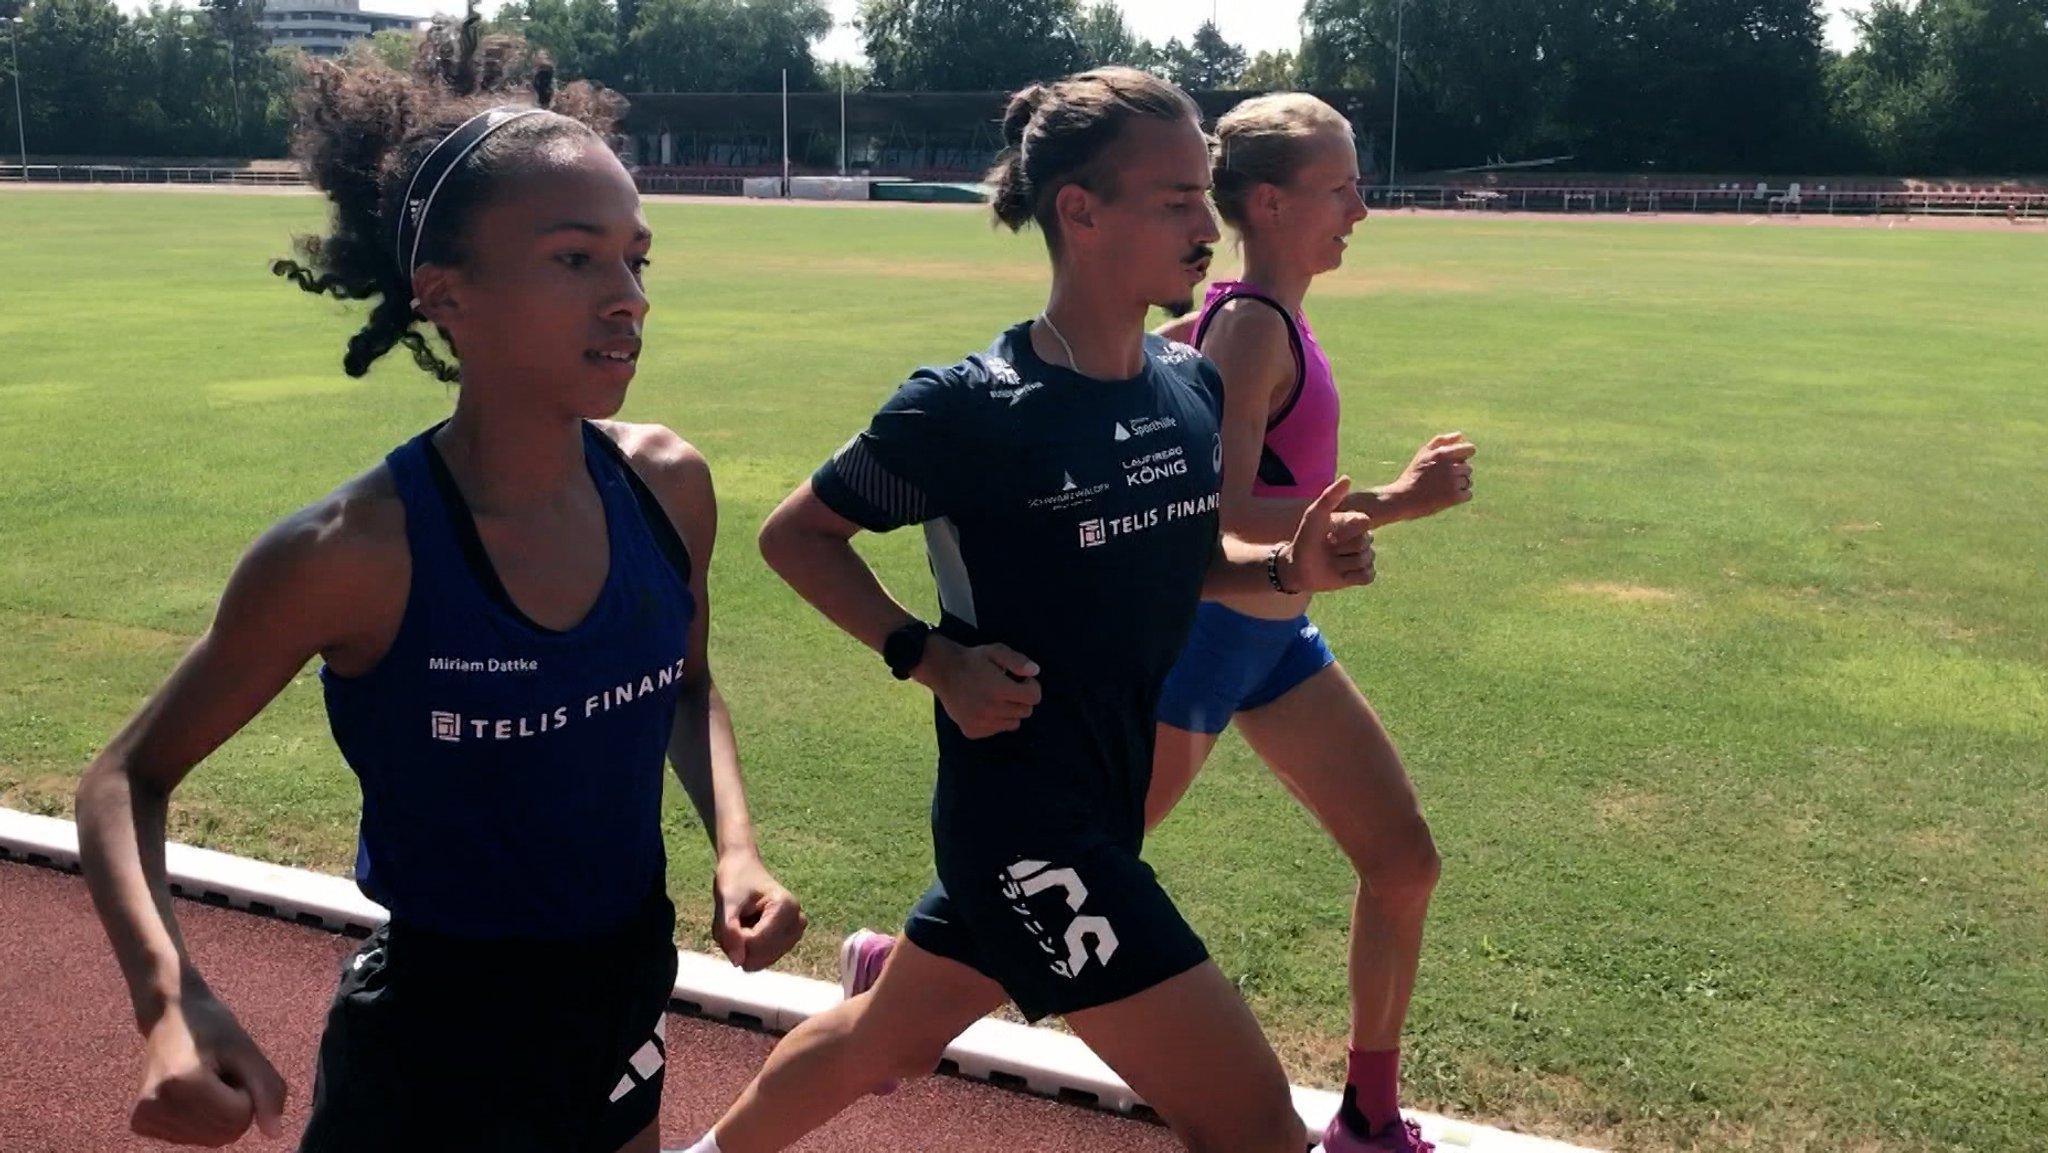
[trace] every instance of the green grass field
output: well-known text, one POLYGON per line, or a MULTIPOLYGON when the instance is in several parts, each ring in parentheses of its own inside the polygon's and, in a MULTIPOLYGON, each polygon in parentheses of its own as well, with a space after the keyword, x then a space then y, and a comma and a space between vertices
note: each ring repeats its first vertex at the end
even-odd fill
MULTIPOLYGON (((1461 428, 1482 445, 1477 503, 1433 522, 1385 531, 1377 586, 1321 605, 1318 618, 1404 747, 1445 858, 1405 1065, 1413 1104, 1615 1147, 1647 1149, 2037 1149, 2048 1120, 2048 559, 2048 311, 2048 237, 2026 234, 1380 218, 1311 305, 1346 390, 1346 467, 1379 484, 1432 432, 1461 428)), ((321 214, 310 198, 22 193, 0 198, 0 804, 64 814, 77 770, 204 625, 230 562, 258 529, 357 471, 447 410, 450 393, 396 358, 362 382, 339 372, 353 313, 274 281, 265 264, 321 214)), ((928 879, 929 706, 801 605, 758 561, 751 534, 772 504, 856 428, 909 366, 953 359, 1042 302, 1039 244, 992 233, 974 213, 656 205, 650 345, 625 416, 670 423, 711 457, 725 504, 713 656, 736 716, 766 855, 811 911, 813 934, 791 966, 819 974, 844 930, 895 924, 928 879)), ((1163 877, 1270 1027, 1298 1080, 1332 1084, 1341 1070, 1349 868, 1240 744, 1230 740, 1151 851, 1163 877)), ((179 793, 176 834, 212 846, 338 872, 350 862, 356 790, 328 740, 311 671, 179 793)), ((704 947, 708 852, 686 804, 671 796, 669 842, 687 944, 704 947)), ((869 542, 888 580, 919 605, 932 599, 914 533, 869 542)))

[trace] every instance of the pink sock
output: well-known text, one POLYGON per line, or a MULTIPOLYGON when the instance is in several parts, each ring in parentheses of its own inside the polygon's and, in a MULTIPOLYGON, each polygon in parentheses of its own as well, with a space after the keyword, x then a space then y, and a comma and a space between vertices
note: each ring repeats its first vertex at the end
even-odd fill
POLYGON ((1399 1122, 1398 1050, 1365 1051, 1349 1049, 1346 1080, 1352 1109, 1365 1124, 1364 1136, 1374 1135, 1399 1122))

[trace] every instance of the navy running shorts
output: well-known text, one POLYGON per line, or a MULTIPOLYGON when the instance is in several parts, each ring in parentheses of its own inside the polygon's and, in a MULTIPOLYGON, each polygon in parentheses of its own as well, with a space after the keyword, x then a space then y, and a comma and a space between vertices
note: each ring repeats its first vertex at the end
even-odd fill
POLYGON ((963 839, 968 847, 941 845, 939 880, 914 907, 905 928, 908 939, 923 950, 969 966, 998 983, 1029 1021, 1117 1003, 1207 962, 1209 953, 1133 846, 1119 843, 1115 838, 1068 831, 963 839))

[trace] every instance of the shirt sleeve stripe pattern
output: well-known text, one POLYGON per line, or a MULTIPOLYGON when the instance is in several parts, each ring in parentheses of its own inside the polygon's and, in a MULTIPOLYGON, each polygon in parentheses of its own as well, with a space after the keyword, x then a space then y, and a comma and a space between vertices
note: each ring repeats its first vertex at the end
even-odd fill
POLYGON ((902 524, 919 524, 929 519, 927 496, 922 490, 891 472, 872 454, 863 435, 857 435, 841 448, 833 459, 833 467, 839 478, 851 492, 902 524))

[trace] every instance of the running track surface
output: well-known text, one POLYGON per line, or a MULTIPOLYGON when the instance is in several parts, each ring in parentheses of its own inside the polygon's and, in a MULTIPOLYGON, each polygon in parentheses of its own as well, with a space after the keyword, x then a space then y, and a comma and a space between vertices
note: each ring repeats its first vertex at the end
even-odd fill
MULTIPOLYGON (((0 861, 0 1149, 8 1153, 120 1153, 173 1148, 129 1133, 126 1117, 140 1078, 141 1044, 119 973, 79 877, 22 864, 0 861)), ((318 1032, 351 940, 325 931, 181 900, 177 915, 198 966, 290 1084, 286 1138, 271 1142, 252 1130, 234 1149, 292 1150, 305 1117, 318 1032)), ((869 1098, 799 1145, 800 1153, 1073 1153, 1169 1151, 1179 1146, 1159 1127, 955 1078, 936 1077, 909 1083, 887 1098, 869 1098)), ((773 1046, 772 1037, 670 1014, 662 1141, 670 1149, 690 1145, 730 1102, 773 1046)))

